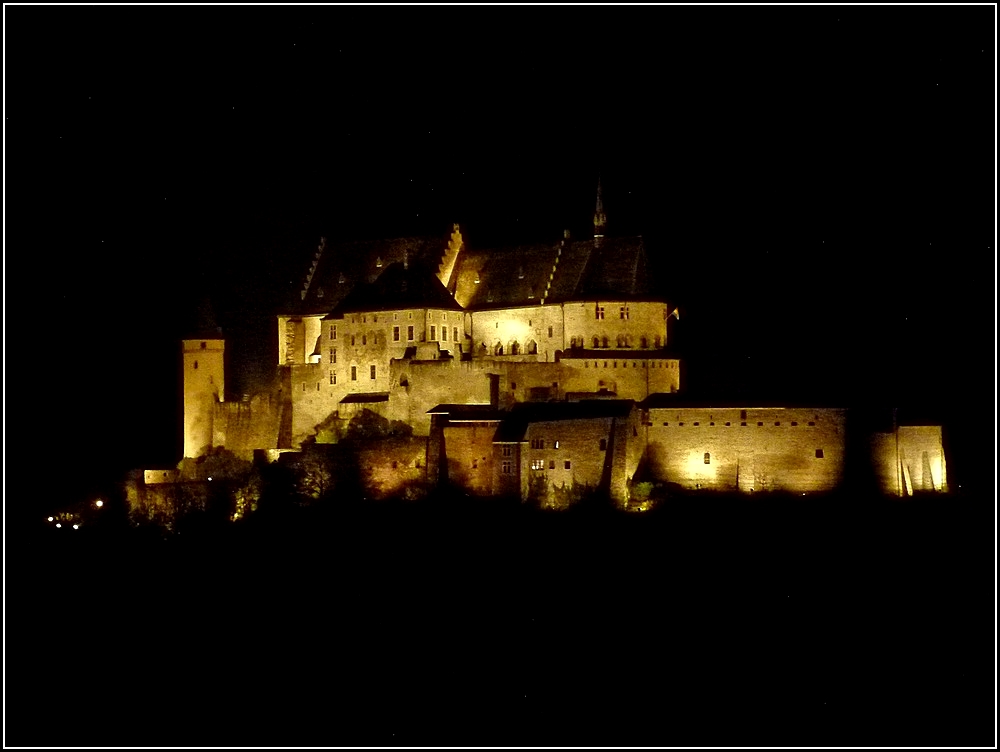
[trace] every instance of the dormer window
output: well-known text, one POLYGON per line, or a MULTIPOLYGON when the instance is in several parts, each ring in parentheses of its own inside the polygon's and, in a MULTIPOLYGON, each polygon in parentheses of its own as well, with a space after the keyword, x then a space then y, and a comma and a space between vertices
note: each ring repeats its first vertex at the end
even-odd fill
POLYGON ((380 256, 376 258, 376 268, 382 268, 383 264, 383 262, 380 256))
POLYGON ((340 273, 338 278, 338 282, 339 284, 343 284, 347 281, 343 273, 340 273))

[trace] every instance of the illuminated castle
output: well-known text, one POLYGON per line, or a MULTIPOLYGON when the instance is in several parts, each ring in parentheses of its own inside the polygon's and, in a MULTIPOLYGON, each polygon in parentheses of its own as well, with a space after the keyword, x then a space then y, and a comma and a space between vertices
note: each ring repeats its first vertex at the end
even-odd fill
MULTIPOLYGON (((629 504, 637 478, 687 488, 806 492, 830 491, 842 483, 845 469, 845 409, 686 402, 681 393, 680 362, 669 346, 670 323, 678 314, 650 283, 642 237, 608 237, 599 186, 592 237, 574 241, 567 231, 558 242, 486 250, 468 249, 456 224, 448 240, 412 238, 332 245, 320 239, 296 302, 277 317, 280 390, 245 402, 225 403, 221 335, 197 337, 184 341, 185 457, 219 445, 246 456, 258 449, 296 451, 306 443, 333 443, 356 417, 404 427, 413 434, 403 455, 373 445, 364 459, 381 493, 392 493, 415 477, 430 485, 449 483, 476 495, 517 494, 560 506, 579 488, 602 489, 620 504, 629 504)), ((924 426, 869 436, 873 464, 887 491, 947 489, 940 426, 924 426)))

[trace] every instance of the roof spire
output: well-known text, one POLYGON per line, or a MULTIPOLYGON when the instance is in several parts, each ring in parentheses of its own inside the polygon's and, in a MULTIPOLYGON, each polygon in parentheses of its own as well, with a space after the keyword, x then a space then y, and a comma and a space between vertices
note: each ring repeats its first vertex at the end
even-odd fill
POLYGON ((603 209, 601 181, 599 177, 598 183, 595 214, 593 219, 594 229, 594 237, 595 241, 599 240, 604 237, 606 226, 606 216, 603 209))

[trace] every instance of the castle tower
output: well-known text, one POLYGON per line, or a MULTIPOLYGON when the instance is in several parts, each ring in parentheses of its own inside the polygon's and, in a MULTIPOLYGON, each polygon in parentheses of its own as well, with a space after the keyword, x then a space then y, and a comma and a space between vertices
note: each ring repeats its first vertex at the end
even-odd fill
POLYGON ((606 228, 606 215, 604 214, 602 198, 602 189, 600 179, 599 180, 597 190, 596 207, 593 220, 594 228, 594 238, 595 242, 599 242, 604 237, 606 228))
POLYGON ((200 307, 198 314, 199 321, 190 338, 183 339, 183 402, 184 442, 183 457, 198 457, 211 447, 213 439, 213 420, 216 402, 224 401, 224 341, 220 328, 216 327, 209 303, 205 302, 200 307))

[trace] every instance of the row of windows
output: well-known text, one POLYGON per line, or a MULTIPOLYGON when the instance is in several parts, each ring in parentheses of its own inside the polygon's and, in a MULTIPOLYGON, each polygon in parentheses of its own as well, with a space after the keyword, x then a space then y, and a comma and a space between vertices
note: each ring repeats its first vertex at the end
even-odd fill
MULTIPOLYGON (((599 305, 595 307, 595 319, 602 320, 605 318, 605 307, 599 305)), ((629 319, 629 306, 620 306, 619 313, 620 319, 625 320, 629 319)))
MULTIPOLYGON (((536 471, 545 469, 546 461, 544 460, 532 460, 531 465, 531 469, 536 471)), ((553 470, 556 468, 556 460, 548 460, 548 469, 553 470)), ((564 460, 564 469, 571 469, 571 460, 564 460)))
MULTIPOLYGON (((649 362, 649 368, 666 368, 671 369, 676 368, 676 364, 672 361, 660 362, 649 362)), ((632 367, 636 368, 640 367, 640 362, 642 368, 647 368, 647 361, 632 361, 632 367)), ((610 361, 612 368, 618 368, 618 361, 610 361)), ((593 368, 599 368, 599 361, 593 361, 593 368)), ((622 368, 628 368, 628 361, 622 361, 622 368)), ((584 361, 585 368, 590 368, 590 361, 584 361)), ((609 361, 603 361, 603 367, 608 368, 609 361)))
MULTIPOLYGON (((545 439, 533 439, 529 442, 532 449, 546 449, 546 444, 545 439)), ((559 449, 561 443, 557 440, 551 441, 551 449, 559 449)))
MULTIPOLYGON (((820 459, 824 458, 824 450, 821 448, 817 448, 815 451, 815 457, 820 459)), ((704 464, 711 464, 711 454, 707 451, 704 455, 704 464)))
MULTIPOLYGON (((617 348, 633 348, 635 340, 632 335, 624 334, 619 334, 614 341, 617 348)), ((611 345, 611 339, 607 336, 593 336, 590 340, 593 349, 608 349, 611 345)), ((581 348, 585 347, 587 343, 587 339, 581 336, 577 337, 573 336, 570 341, 570 348, 581 348)), ((639 348, 644 349, 649 348, 650 344, 649 338, 642 335, 639 339, 639 348)), ((654 348, 659 349, 662 344, 662 338, 656 335, 652 340, 654 348)))
MULTIPOLYGON (((358 366, 350 366, 350 381, 358 381, 358 366)), ((334 385, 338 384, 338 379, 337 372, 332 369, 329 373, 329 384, 334 385)), ((375 365, 371 365, 369 368, 369 372, 370 380, 376 380, 377 376, 377 370, 375 365)), ((302 387, 305 392, 306 386, 304 381, 302 387)), ((317 383, 317 391, 319 388, 319 383, 317 383)))
MULTIPOLYGON (((795 427, 800 424, 796 421, 791 421, 788 425, 795 427)), ((695 421, 690 424, 696 426, 701 426, 701 421, 695 421)), ((685 422, 681 421, 674 424, 682 427, 685 426, 685 422)), ((816 425, 815 421, 810 421, 806 424, 811 427, 816 425)), ((760 421, 755 424, 759 427, 764 426, 764 422, 760 421)), ((783 424, 779 421, 775 421, 773 426, 779 426, 783 424)), ((711 421, 707 424, 710 426, 715 426, 717 422, 711 421)), ((746 426, 749 424, 745 421, 741 421, 740 426, 746 426)), ((724 426, 731 426, 731 422, 724 422, 724 426)), ((670 422, 663 422, 663 426, 669 426, 670 422)))

